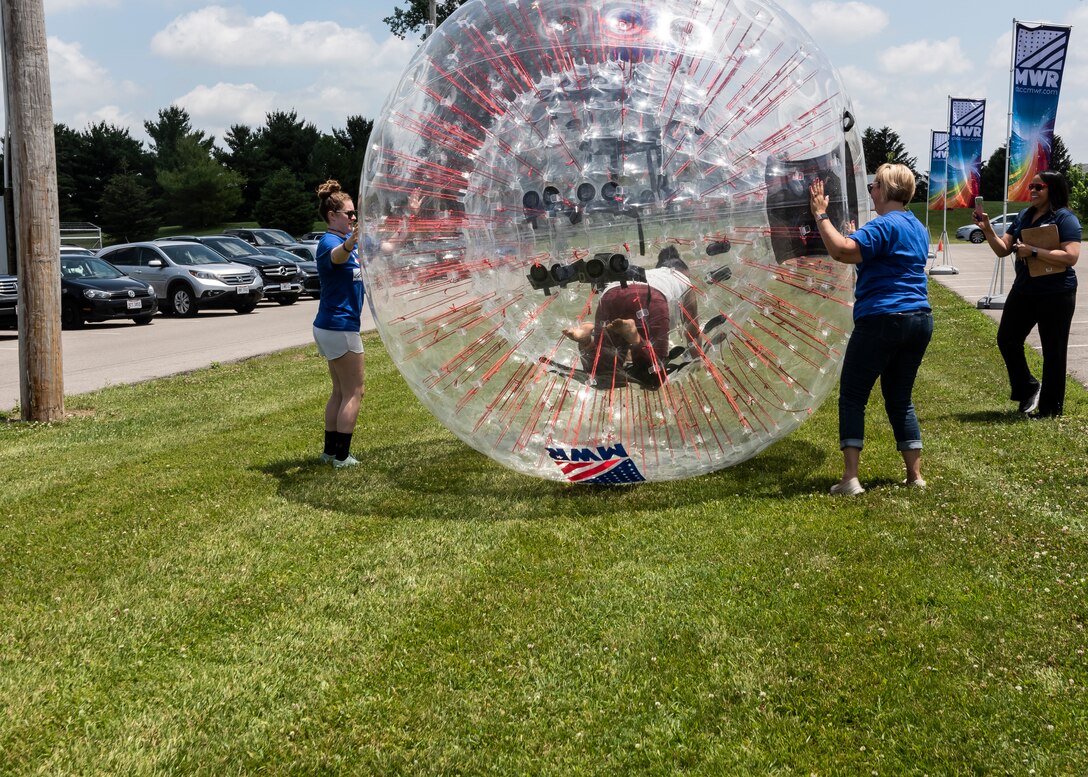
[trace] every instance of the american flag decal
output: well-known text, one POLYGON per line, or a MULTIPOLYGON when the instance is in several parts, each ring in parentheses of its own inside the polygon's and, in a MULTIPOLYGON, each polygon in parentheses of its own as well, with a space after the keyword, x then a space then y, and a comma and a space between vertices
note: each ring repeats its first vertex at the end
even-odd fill
POLYGON ((548 448, 547 452, 560 468, 564 476, 572 483, 605 484, 626 484, 644 482, 645 478, 622 445, 588 448, 548 448))

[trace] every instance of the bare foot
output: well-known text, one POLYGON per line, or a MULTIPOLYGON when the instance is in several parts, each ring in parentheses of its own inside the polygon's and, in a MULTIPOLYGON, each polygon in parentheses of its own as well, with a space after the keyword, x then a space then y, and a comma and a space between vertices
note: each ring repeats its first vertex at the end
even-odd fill
POLYGON ((629 345, 637 345, 641 339, 633 319, 613 319, 606 327, 607 331, 612 335, 620 338, 629 345))
POLYGON ((582 346, 588 346, 592 340, 592 334, 594 326, 592 323, 586 322, 581 324, 563 329, 562 334, 582 346))

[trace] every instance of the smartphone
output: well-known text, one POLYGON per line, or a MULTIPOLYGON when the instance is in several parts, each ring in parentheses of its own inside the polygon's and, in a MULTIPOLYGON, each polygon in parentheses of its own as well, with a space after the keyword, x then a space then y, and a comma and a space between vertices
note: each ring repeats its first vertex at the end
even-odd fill
POLYGON ((984 200, 982 196, 976 196, 974 199, 974 212, 976 216, 980 218, 984 215, 985 211, 983 206, 984 200))

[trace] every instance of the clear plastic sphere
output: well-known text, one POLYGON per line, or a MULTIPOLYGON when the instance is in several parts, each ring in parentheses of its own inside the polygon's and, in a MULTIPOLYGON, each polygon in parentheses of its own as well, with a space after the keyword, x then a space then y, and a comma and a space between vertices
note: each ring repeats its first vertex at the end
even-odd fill
POLYGON ((373 128, 358 203, 364 219, 364 282, 386 350, 420 400, 465 443, 516 471, 553 480, 615 483, 684 478, 740 463, 796 428, 832 390, 852 322, 853 270, 828 258, 809 210, 808 185, 818 176, 831 197, 830 216, 841 229, 868 218, 861 144, 841 81, 804 29, 773 3, 748 0, 546 0, 472 1, 459 8, 420 48, 373 128))

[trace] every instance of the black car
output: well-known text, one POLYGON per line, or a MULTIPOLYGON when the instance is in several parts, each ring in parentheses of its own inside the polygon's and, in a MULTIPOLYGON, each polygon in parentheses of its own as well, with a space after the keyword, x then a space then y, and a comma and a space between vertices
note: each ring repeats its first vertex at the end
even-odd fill
POLYGON ((93 255, 71 254, 60 256, 61 282, 61 304, 62 326, 68 329, 82 328, 84 322, 131 318, 136 324, 143 325, 150 323, 158 308, 155 292, 148 284, 132 279, 105 261, 93 255))
POLYGON ((255 268, 261 274, 264 284, 264 297, 283 305, 295 304, 303 292, 303 277, 298 267, 291 259, 280 256, 271 256, 237 237, 229 235, 214 235, 210 236, 179 236, 160 238, 157 242, 182 240, 200 243, 207 246, 228 260, 255 268))
POLYGON ((316 257, 318 243, 313 241, 281 247, 264 247, 260 250, 271 250, 275 248, 289 252, 296 257, 295 261, 300 270, 304 293, 316 299, 320 298, 320 281, 317 268, 316 257))
POLYGON ((17 276, 0 275, 0 328, 14 326, 17 320, 18 284, 17 276))
POLYGON ((285 247, 292 245, 298 242, 288 233, 283 230, 264 228, 231 228, 223 231, 227 235, 237 237, 253 245, 259 246, 266 245, 285 247))

